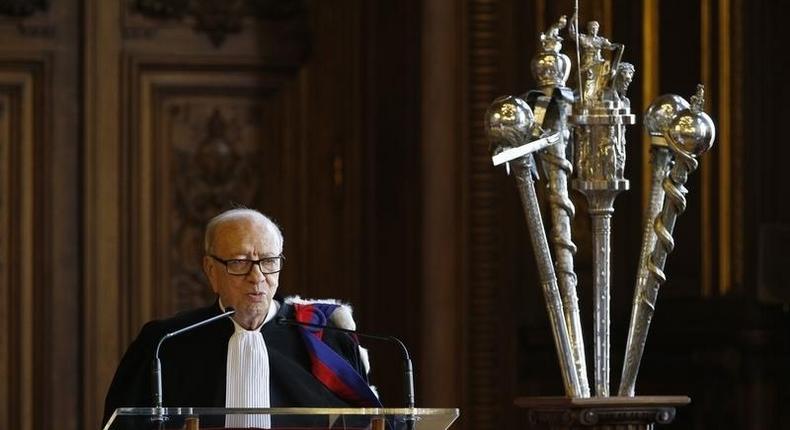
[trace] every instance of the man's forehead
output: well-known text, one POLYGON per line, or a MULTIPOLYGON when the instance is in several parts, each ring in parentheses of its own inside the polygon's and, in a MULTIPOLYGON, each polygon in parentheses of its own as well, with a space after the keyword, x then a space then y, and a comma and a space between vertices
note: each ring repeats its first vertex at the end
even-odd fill
POLYGON ((277 248, 279 245, 279 236, 270 223, 265 222, 265 220, 247 217, 243 218, 240 217, 224 221, 216 226, 214 233, 214 248, 219 251, 238 253, 245 253, 254 251, 263 252, 279 252, 277 248))

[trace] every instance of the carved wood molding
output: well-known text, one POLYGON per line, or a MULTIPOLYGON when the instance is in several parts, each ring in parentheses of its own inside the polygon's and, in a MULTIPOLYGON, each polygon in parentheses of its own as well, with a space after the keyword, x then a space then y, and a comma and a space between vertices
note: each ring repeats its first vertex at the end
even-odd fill
POLYGON ((46 111, 44 95, 48 67, 46 58, 7 58, 0 61, 0 334, 0 376, 6 388, 0 392, 0 428, 31 429, 42 420, 36 412, 49 404, 43 382, 49 367, 48 355, 49 347, 45 337, 46 319, 40 317, 52 309, 46 293, 48 262, 43 244, 47 234, 41 218, 42 198, 41 188, 46 180, 48 171, 41 163, 42 152, 46 147, 44 117, 46 111))
POLYGON ((46 12, 49 8, 49 0, 0 0, 0 15, 18 18, 30 17, 38 12, 46 12))
POLYGON ((50 13, 50 2, 47 0, 0 0, 0 17, 3 17, 2 26, 6 26, 15 28, 17 33, 25 38, 38 39, 52 39, 56 33, 56 27, 53 21, 53 16, 58 15, 58 12, 50 13))
POLYGON ((165 19, 183 19, 189 17, 194 20, 193 30, 207 35, 214 46, 218 48, 222 46, 229 35, 239 33, 243 31, 244 20, 249 17, 256 18, 260 20, 285 21, 303 19, 306 14, 306 8, 302 0, 227 0, 223 1, 207 0, 136 0, 134 7, 138 12, 150 18, 165 19))

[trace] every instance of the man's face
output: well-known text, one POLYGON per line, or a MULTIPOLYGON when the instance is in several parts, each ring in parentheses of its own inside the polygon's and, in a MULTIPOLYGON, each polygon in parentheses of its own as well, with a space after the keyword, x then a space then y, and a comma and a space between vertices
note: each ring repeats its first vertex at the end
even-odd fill
MULTIPOLYGON (((278 286, 279 273, 263 274, 258 265, 254 265, 248 275, 232 275, 227 272, 225 265, 208 256, 204 256, 203 267, 214 292, 218 294, 224 306, 231 306, 236 309, 235 320, 247 329, 254 329, 263 322, 278 286)), ((250 259, 254 260, 279 256, 283 250, 278 235, 270 224, 258 218, 246 217, 228 220, 215 227, 211 254, 223 260, 238 259, 250 259)))
POLYGON ((591 35, 597 35, 599 29, 599 25, 596 21, 592 21, 588 23, 588 33, 591 35))
POLYGON ((633 79, 633 72, 629 71, 626 70, 621 73, 621 84, 622 90, 627 90, 627 89, 630 85, 633 79))

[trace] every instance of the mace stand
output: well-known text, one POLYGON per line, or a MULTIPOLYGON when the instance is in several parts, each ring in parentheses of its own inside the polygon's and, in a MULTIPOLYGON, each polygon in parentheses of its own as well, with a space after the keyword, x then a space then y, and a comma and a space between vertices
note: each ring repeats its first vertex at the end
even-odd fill
POLYGON ((641 396, 637 397, 576 398, 560 397, 524 397, 515 399, 515 405, 525 411, 528 429, 541 430, 653 430, 656 424, 669 424, 674 420, 677 407, 689 404, 691 398, 684 396, 641 396))

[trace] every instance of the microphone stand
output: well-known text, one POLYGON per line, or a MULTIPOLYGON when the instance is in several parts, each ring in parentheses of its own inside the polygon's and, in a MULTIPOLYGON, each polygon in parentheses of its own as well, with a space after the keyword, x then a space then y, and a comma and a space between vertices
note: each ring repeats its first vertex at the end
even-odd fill
POLYGON ((164 410, 162 406, 162 399, 163 395, 161 362, 159 356, 160 347, 165 340, 204 325, 233 315, 236 311, 231 307, 226 307, 224 312, 220 314, 193 324, 175 331, 165 334, 159 341, 156 347, 154 361, 152 377, 153 376, 155 412, 157 416, 153 419, 161 423, 167 419, 164 416, 164 410))

